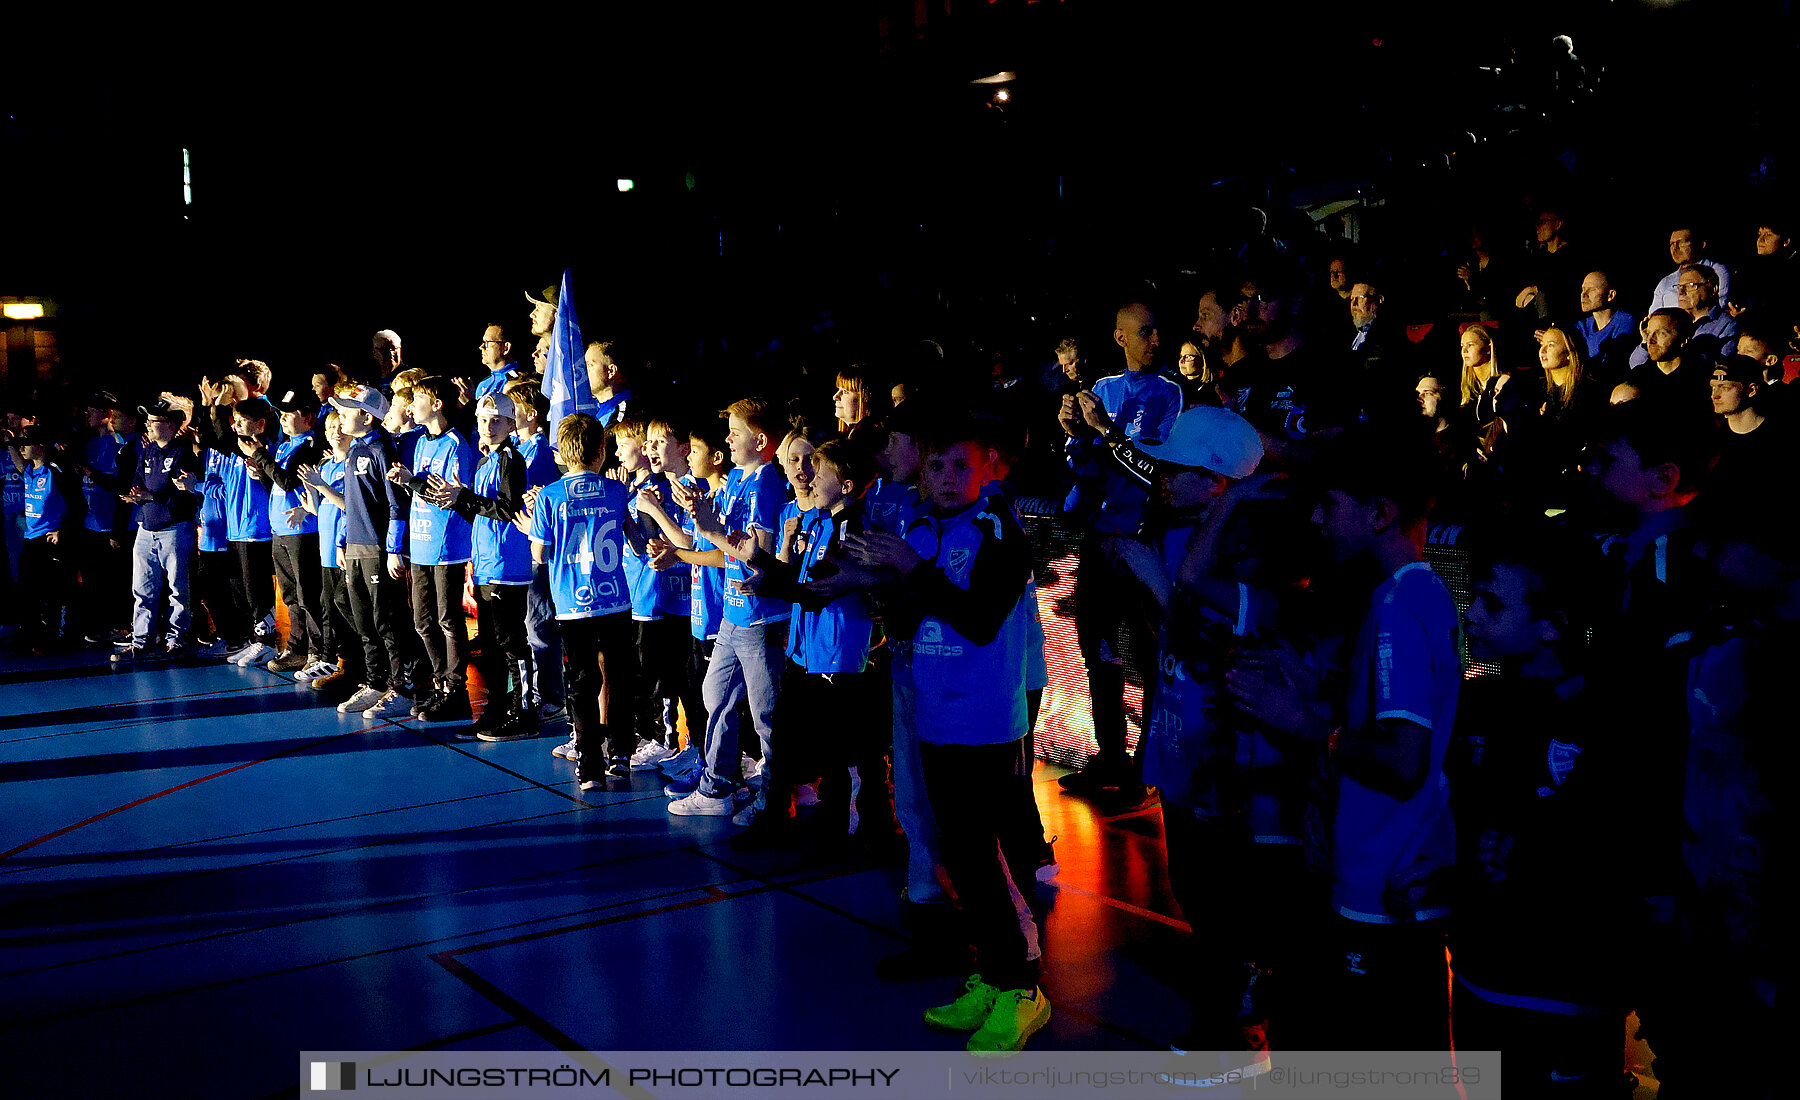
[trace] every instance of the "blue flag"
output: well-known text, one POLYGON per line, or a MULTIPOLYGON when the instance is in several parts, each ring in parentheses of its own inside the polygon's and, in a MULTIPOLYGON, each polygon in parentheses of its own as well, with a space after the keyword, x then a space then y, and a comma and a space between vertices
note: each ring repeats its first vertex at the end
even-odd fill
POLYGON ((558 424, 563 417, 576 413, 596 414, 598 407, 589 386, 584 358, 585 349, 572 294, 571 272, 566 268, 561 279, 555 319, 542 387, 542 391, 550 406, 546 422, 547 437, 554 449, 558 424))

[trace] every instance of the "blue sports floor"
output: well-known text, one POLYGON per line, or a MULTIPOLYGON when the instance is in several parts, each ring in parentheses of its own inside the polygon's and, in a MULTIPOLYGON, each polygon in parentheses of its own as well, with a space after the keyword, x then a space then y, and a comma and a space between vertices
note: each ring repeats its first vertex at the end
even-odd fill
MULTIPOLYGON (((725 819, 669 816, 656 771, 605 792, 580 793, 572 765, 549 752, 567 736, 560 721, 535 740, 498 744, 453 740, 454 726, 345 717, 282 674, 209 663, 112 669, 103 650, 54 657, 0 656, 0 1021, 9 1096, 293 1096, 297 1052, 309 1049, 956 1049, 964 1038, 926 1030, 918 1013, 953 996, 960 980, 936 975, 894 984, 875 980, 875 961, 907 946, 899 896, 903 871, 862 862, 814 863, 798 852, 735 853, 724 841, 737 830, 725 819)), ((1182 932, 1161 875, 1158 810, 1105 819, 1054 784, 1060 769, 1039 766, 1038 798, 1061 865, 1044 929, 1045 987, 1056 1013, 1034 1049, 1160 1049, 1186 1025, 1186 1011, 1164 978, 1182 932)))

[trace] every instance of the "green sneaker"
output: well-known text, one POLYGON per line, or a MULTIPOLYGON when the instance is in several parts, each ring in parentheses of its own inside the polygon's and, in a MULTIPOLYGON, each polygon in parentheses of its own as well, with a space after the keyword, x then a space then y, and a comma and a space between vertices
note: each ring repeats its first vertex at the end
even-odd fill
POLYGON ((1016 989, 999 992, 994 1000, 992 1009, 986 1020, 967 1042, 966 1049, 971 1053, 979 1055, 1018 1052, 1031 1036, 1046 1025, 1053 1009, 1039 987, 1029 989, 1016 989))
POLYGON ((982 1027, 993 1011, 997 998, 1001 995, 999 990, 983 982, 979 974, 973 974, 966 980, 962 994, 950 1004, 927 1009, 924 1013, 924 1020, 929 1026, 947 1030, 972 1032, 982 1027))

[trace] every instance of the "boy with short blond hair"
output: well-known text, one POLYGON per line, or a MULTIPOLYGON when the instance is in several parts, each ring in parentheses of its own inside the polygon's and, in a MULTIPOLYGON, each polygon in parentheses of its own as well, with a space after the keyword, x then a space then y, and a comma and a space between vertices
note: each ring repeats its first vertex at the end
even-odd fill
POLYGON ((605 429, 592 417, 575 413, 558 423, 558 449, 571 471, 538 492, 530 506, 533 560, 546 564, 562 633, 571 686, 569 710, 575 733, 579 785, 583 791, 602 788, 608 778, 628 778, 632 740, 626 723, 601 721, 600 691, 609 685, 612 698, 630 700, 636 673, 628 591, 623 572, 625 489, 617 480, 600 474, 607 457, 605 429))

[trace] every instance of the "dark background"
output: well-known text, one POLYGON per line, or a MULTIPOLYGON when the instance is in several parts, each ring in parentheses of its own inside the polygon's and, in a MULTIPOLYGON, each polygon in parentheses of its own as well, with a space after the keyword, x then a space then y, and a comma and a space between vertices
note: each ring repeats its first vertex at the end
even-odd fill
POLYGON ((1179 274, 1231 260, 1253 235, 1252 204, 1274 213, 1273 234, 1311 256, 1324 239, 1283 209, 1344 196, 1380 201, 1363 222, 1365 252, 1385 256, 1396 309, 1425 316, 1475 214, 1522 247, 1538 201, 1570 205, 1587 242, 1652 280, 1665 271, 1668 218, 1689 211, 1713 218, 1725 258, 1750 246, 1749 210, 1784 203, 1781 158, 1793 137, 1794 25, 1786 4, 1597 2, 1443 5, 1427 20, 1412 5, 1141 5, 1090 0, 852 0, 826 4, 602 6, 591 10, 494 5, 475 18, 243 13, 224 20, 18 28, 5 43, 0 294, 51 298, 63 376, 149 393, 245 356, 266 359, 293 385, 323 360, 361 366, 375 328, 399 330, 411 365, 478 371, 475 342, 487 321, 525 322, 524 287, 541 287, 573 264, 585 335, 625 339, 669 378, 737 378, 777 369, 825 370, 859 356, 898 358, 923 335, 964 356, 972 346, 1022 348, 1040 362, 1059 335, 1109 331, 1112 307, 1149 281, 1165 298, 1165 329, 1186 327, 1179 274), (1572 35, 1592 92, 1566 101, 1550 93, 1549 40, 1572 35), (1003 68, 1020 74, 1004 111, 971 78, 1003 68), (192 150, 193 202, 182 205, 181 149, 192 150))

